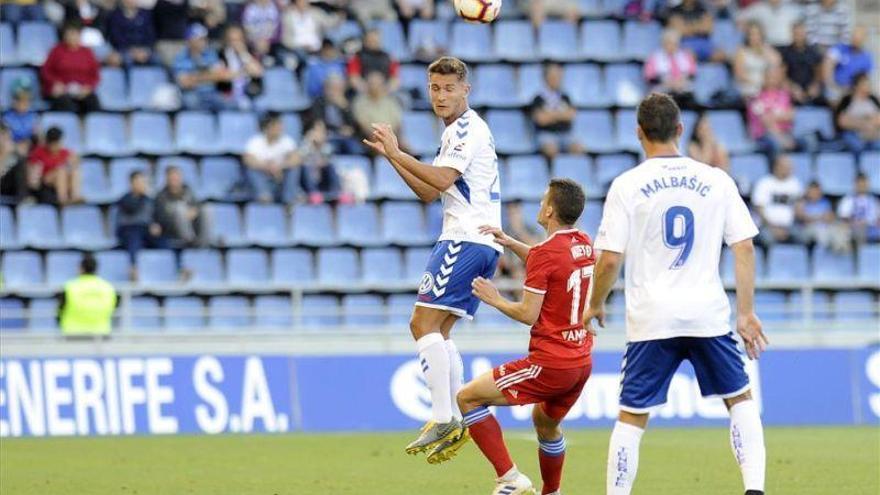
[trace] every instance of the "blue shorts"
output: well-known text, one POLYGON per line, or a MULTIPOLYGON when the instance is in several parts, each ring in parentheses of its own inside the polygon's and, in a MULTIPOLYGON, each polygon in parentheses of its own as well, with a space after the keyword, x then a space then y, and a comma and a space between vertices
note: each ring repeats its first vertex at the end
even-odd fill
POLYGON ((666 403, 668 390, 674 374, 683 360, 688 360, 693 366, 702 396, 728 398, 743 394, 749 387, 749 379, 745 371, 744 355, 738 348, 732 333, 723 336, 711 337, 681 337, 628 343, 623 359, 620 396, 620 409, 637 414, 645 413, 666 403))
POLYGON ((493 278, 500 255, 498 251, 486 245, 468 242, 443 240, 436 244, 429 258, 426 269, 421 281, 416 305, 446 310, 458 316, 472 319, 479 305, 479 299, 472 295, 471 283, 476 277, 493 278))

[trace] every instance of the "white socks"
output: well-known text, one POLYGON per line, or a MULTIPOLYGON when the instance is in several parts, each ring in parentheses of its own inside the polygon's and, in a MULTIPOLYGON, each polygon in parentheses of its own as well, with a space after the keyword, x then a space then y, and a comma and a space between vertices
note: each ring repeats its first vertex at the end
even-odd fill
POLYGON ((459 391, 463 386, 464 382, 464 369, 461 356, 454 342, 450 339, 445 341, 445 346, 449 357, 450 367, 450 374, 449 378, 450 384, 451 409, 453 418, 460 421, 462 420, 462 415, 459 409, 457 401, 457 395, 459 391))
POLYGON ((438 423, 449 423, 453 418, 450 385, 450 357, 443 336, 439 333, 429 333, 416 341, 420 362, 432 399, 432 419, 438 423))
POLYGON ((735 404, 730 410, 730 441, 734 456, 741 470, 745 491, 754 490, 763 491, 765 483, 766 454, 763 435, 763 429, 757 403, 753 400, 748 400, 735 404))
POLYGON ((617 421, 613 430, 610 442, 607 466, 606 495, 630 495, 638 467, 639 447, 644 430, 635 426, 617 421))

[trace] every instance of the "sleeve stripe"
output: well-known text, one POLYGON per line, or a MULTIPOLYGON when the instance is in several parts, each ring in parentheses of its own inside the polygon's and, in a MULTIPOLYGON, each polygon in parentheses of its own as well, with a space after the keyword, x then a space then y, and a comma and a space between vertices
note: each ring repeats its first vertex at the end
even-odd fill
POLYGON ((542 295, 546 294, 547 291, 534 288, 524 285, 523 288, 528 291, 531 292, 542 295))

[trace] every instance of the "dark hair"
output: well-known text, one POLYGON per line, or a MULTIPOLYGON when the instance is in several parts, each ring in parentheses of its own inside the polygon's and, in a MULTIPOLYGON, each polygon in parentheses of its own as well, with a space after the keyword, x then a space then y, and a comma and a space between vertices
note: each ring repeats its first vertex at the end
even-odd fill
POLYGON ((281 120, 281 114, 275 111, 271 111, 262 116, 259 122, 260 129, 265 131, 266 128, 273 123, 281 120))
POLYGON ((548 200, 553 208, 561 224, 566 225, 574 225, 580 217, 584 209, 586 198, 583 188, 574 180, 567 178, 553 178, 549 184, 549 191, 548 200))
POLYGON ((165 174, 166 176, 173 172, 181 173, 181 169, 179 166, 175 165, 168 165, 165 170, 165 174))
POLYGON ((808 184, 807 188, 812 188, 816 187, 821 188, 821 184, 816 180, 811 180, 808 184))
POLYGON ((62 24, 60 31, 62 35, 70 30, 82 31, 83 27, 82 22, 78 19, 68 19, 62 24))
POLYGON ((129 182, 132 182, 136 178, 145 174, 142 170, 133 170, 129 175, 129 182))
POLYGON ((63 131, 58 127, 54 126, 49 128, 46 132, 45 136, 46 142, 50 144, 53 143, 60 142, 63 137, 63 131))
POLYGON ((449 56, 444 56, 439 58, 429 65, 427 70, 428 74, 435 74, 446 75, 453 74, 457 75, 460 81, 467 80, 468 74, 468 67, 464 62, 457 58, 449 56))
POLYGON ((870 77, 868 73, 863 71, 853 76, 852 81, 852 88, 855 88, 858 84, 862 82, 862 80, 870 80, 870 77))
POLYGON ((97 269, 97 261, 93 254, 87 252, 82 255, 80 263, 80 268, 83 273, 88 274, 94 274, 97 269))
POLYGON ((648 141, 661 143, 675 140, 677 127, 680 121, 680 110, 673 98, 666 94, 654 92, 642 100, 637 109, 637 123, 648 141))
POLYGON ((856 182, 861 181, 867 181, 868 179, 868 177, 865 173, 861 172, 860 172, 856 175, 855 180, 856 182))

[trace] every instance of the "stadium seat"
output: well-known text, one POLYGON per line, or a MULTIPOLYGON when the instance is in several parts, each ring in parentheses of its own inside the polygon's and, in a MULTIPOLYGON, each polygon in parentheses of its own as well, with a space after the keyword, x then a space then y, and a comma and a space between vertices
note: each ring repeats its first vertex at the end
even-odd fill
POLYGON ((166 186, 166 174, 167 170, 170 166, 174 166, 178 168, 182 174, 184 182, 198 198, 200 195, 200 181, 198 169, 195 161, 191 158, 185 156, 175 155, 170 156, 166 155, 159 158, 156 164, 154 176, 152 183, 155 191, 160 191, 166 186))
POLYGON ((873 194, 880 195, 880 151, 863 151, 860 158, 859 167, 860 172, 864 174, 868 177, 870 190, 873 194))
POLYGON ((440 20, 432 20, 414 19, 410 21, 409 30, 408 45, 410 53, 416 57, 421 49, 433 50, 439 48, 446 50, 449 45, 449 25, 446 21, 440 20))
POLYGON ((95 257, 97 262, 98 267, 97 272, 99 276, 112 283, 117 284, 128 283, 130 280, 130 273, 131 265, 129 256, 127 252, 120 250, 109 250, 95 253, 95 257))
MULTIPOLYGON (((519 99, 519 90, 517 86, 517 78, 513 67, 506 64, 479 65, 474 71, 473 80, 474 87, 470 99, 471 104, 478 107, 487 106, 495 108, 510 108, 522 105, 524 102, 519 99)), ((430 151, 436 148, 436 138, 430 151)))
POLYGON ((709 106, 714 95, 719 92, 727 90, 730 86, 731 76, 726 66, 720 63, 703 63, 698 66, 693 85, 695 99, 702 105, 709 106))
POLYGON ((614 128, 611 113, 605 110, 582 110, 577 113, 574 121, 572 130, 575 136, 581 139, 583 145, 591 152, 606 153, 615 151, 619 149, 616 143, 614 128))
POLYGON ((397 326, 408 325, 415 300, 415 294, 392 294, 388 296, 386 306, 387 317, 389 325, 397 326))
POLYGON ((342 43, 348 40, 355 39, 359 39, 362 37, 363 31, 359 23, 353 20, 348 20, 338 25, 325 31, 325 36, 332 40, 336 46, 341 46, 342 43))
POLYGON ((179 278, 178 273, 177 264, 174 251, 163 249, 146 249, 137 252, 135 264, 138 272, 138 284, 145 286, 164 285, 177 283, 179 278))
POLYGON ((86 203, 93 204, 105 204, 116 200, 111 191, 109 180, 104 162, 102 160, 94 158, 84 158, 80 164, 81 188, 81 194, 86 203))
POLYGON ((52 127, 57 127, 62 130, 63 134, 62 142, 64 146, 78 153, 84 149, 83 134, 78 116, 74 113, 62 112, 46 112, 42 114, 40 125, 43 130, 47 130, 52 127))
POLYGON ((208 303, 209 313, 209 324, 212 329, 229 330, 235 329, 238 330, 248 329, 251 327, 253 312, 249 302, 247 298, 243 296, 215 296, 210 298, 208 303))
POLYGON ((809 107, 804 106, 796 108, 794 113, 793 134, 796 137, 801 137, 818 134, 824 140, 830 140, 834 138, 836 133, 832 112, 829 108, 821 107, 809 107))
POLYGON ((767 280, 777 282, 801 281, 807 279, 810 273, 809 268, 808 256, 806 248, 800 245, 774 245, 769 248, 767 256, 767 280))
POLYGON ((410 54, 405 34, 401 23, 396 20, 392 21, 380 21, 375 26, 380 32, 383 49, 389 53, 395 59, 403 62, 410 60, 410 54))
POLYGON ((532 24, 527 21, 511 20, 513 21, 501 21, 494 23, 494 42, 495 54, 500 58, 509 62, 519 63, 535 61, 538 59, 535 49, 536 45, 534 31, 532 24))
POLYGON ((481 304, 478 308, 474 318, 475 323, 481 326, 493 327, 512 326, 516 323, 495 308, 486 304, 481 304))
POLYGON ((385 306, 381 296, 374 294, 359 294, 355 295, 347 295, 342 298, 343 320, 343 325, 354 327, 367 327, 384 325, 387 320, 385 306))
POLYGON ((17 40, 17 62, 34 66, 41 66, 52 48, 58 41, 56 29, 53 25, 47 22, 29 21, 23 21, 18 25, 17 40))
POLYGON ((128 101, 128 95, 126 81, 126 75, 124 69, 115 67, 102 67, 100 74, 100 81, 96 89, 96 93, 100 102, 102 109, 109 111, 125 111, 130 109, 131 107, 128 101))
POLYGON ((227 150, 225 143, 221 145, 217 131, 216 123, 213 115, 205 112, 185 111, 177 114, 175 122, 175 141, 180 151, 199 155, 219 154, 227 150))
POLYGON ((134 108, 145 109, 150 109, 154 108, 153 101, 153 96, 155 91, 169 83, 168 75, 166 71, 163 67, 155 66, 134 66, 129 69, 128 103, 134 108))
POLYGON ((543 64, 535 63, 533 64, 525 64, 520 66, 517 72, 517 80, 516 85, 518 89, 518 94, 517 98, 519 102, 524 105, 530 105, 542 89, 544 84, 543 73, 543 64))
POLYGON ((339 326, 341 322, 339 301, 337 297, 332 295, 324 295, 308 294, 302 297, 301 312, 298 316, 301 320, 302 325, 306 327, 327 327, 334 328, 339 326))
POLYGON ((615 114, 615 141, 617 149, 633 152, 641 152, 641 146, 637 138, 636 129, 637 124, 636 119, 636 114, 635 110, 629 109, 620 109, 615 114))
MULTIPOLYGON (((521 211, 521 216, 527 221, 532 220, 537 218, 537 215, 540 209, 540 202, 536 201, 524 201, 520 203, 521 211)), ((502 222, 504 225, 505 214, 506 216, 506 211, 502 211, 502 222)))
POLYGON ((835 319, 840 320, 864 320, 877 318, 878 307, 878 302, 874 294, 868 291, 841 291, 834 294, 833 299, 833 304, 835 319))
POLYGON ((880 244, 868 244, 860 246, 858 253, 858 275, 861 280, 876 282, 880 277, 880 244))
POLYGON ((0 332, 18 332, 26 329, 25 306, 22 300, 8 297, 0 297, 0 332))
POLYGON ((805 185, 812 181, 815 176, 813 162, 813 156, 808 153, 791 153, 787 155, 791 159, 794 170, 792 174, 796 177, 805 185))
POLYGON ((730 174, 735 180, 742 194, 748 195, 756 182, 770 173, 768 160, 766 156, 762 154, 748 154, 744 155, 735 155, 730 158, 730 174))
POLYGON ((290 329, 293 325, 292 305, 290 297, 284 296, 262 295, 254 298, 255 327, 259 328, 278 329, 290 329))
MULTIPOLYGON (((723 248, 720 262, 721 266, 720 271, 723 282, 731 284, 735 282, 735 264, 733 254, 728 248, 723 248)), ((755 278, 760 281, 764 279, 765 268, 764 253, 760 247, 755 247, 755 278)))
POLYGON ((0 25, 0 60, 3 66, 17 65, 17 51, 13 27, 10 23, 2 22, 0 25))
POLYGON ((812 279, 818 282, 841 281, 852 280, 856 274, 856 266, 854 256, 850 253, 838 253, 818 247, 814 247, 812 253, 812 279))
POLYGON ((508 160, 502 176, 503 183, 502 190, 506 199, 525 200, 538 200, 542 197, 549 179, 548 167, 545 159, 541 155, 514 156, 508 160))
POLYGON ((840 152, 841 153, 822 153, 817 156, 815 164, 816 170, 816 177, 825 193, 832 195, 845 195, 854 191, 854 183, 856 175, 856 164, 852 154, 840 152))
POLYGON ((537 148, 532 135, 530 126, 522 112, 513 110, 489 110, 486 115, 489 127, 492 131, 496 142, 496 148, 499 154, 527 154, 535 152, 537 148))
POLYGON ((105 156, 122 156, 128 154, 132 151, 129 145, 127 135, 127 125, 125 117, 117 114, 101 113, 90 113, 85 116, 85 149, 87 153, 105 156))
POLYGON ((291 222, 292 236, 292 241, 297 244, 302 244, 312 246, 329 246, 337 243, 336 231, 332 213, 330 207, 326 205, 298 205, 293 210, 291 222))
POLYGON ((227 274, 227 279, 229 283, 235 286, 249 286, 256 287, 265 286, 269 281, 269 265, 267 253, 261 249, 232 249, 227 252, 226 258, 227 274))
POLYGON ((200 163, 201 175, 201 193, 206 199, 223 200, 228 199, 233 188, 236 183, 241 177, 241 165, 237 159, 228 157, 207 157, 202 159, 200 163))
POLYGON ((268 247, 281 246, 289 243, 287 220, 283 205, 250 203, 246 205, 244 210, 245 226, 245 238, 251 244, 268 247))
POLYGON ((317 278, 320 283, 325 284, 343 287, 348 287, 352 284, 360 280, 358 257, 357 253, 354 249, 348 248, 325 248, 318 251, 317 260, 317 278))
POLYGON ((272 269, 271 278, 272 282, 276 284, 286 285, 291 284, 302 284, 314 282, 314 262, 312 253, 308 249, 298 248, 291 249, 276 249, 271 252, 271 265, 272 269))
POLYGON ((233 204, 211 203, 207 207, 213 220, 211 238, 214 242, 220 246, 231 247, 241 246, 247 244, 243 234, 241 213, 239 207, 233 204))
POLYGON ((205 329, 205 305, 201 298, 193 296, 175 296, 166 298, 163 305, 164 315, 164 325, 166 329, 174 331, 196 331, 205 329))
POLYGON ((415 95, 416 100, 424 104, 428 99, 427 87, 428 85, 428 79, 425 66, 421 65, 402 65, 400 69, 400 77, 401 89, 415 95))
POLYGON ((383 157, 377 157, 374 163, 372 185, 373 183, 372 197, 377 198, 400 200, 410 200, 415 198, 415 195, 400 177, 391 164, 383 157))
POLYGON ((138 332, 153 332, 160 331, 162 327, 160 314, 161 310, 159 302, 157 298, 150 296, 136 296, 131 298, 131 303, 129 307, 131 311, 131 329, 138 332))
POLYGON ((803 292, 799 291, 795 291, 789 296, 790 319, 799 319, 805 316, 814 320, 823 321, 827 321, 833 319, 833 307, 830 293, 825 291, 814 291, 810 300, 811 307, 806 306, 803 292))
POLYGON ((184 249, 180 255, 180 264, 182 269, 188 270, 190 274, 188 282, 191 286, 198 288, 221 288, 226 280, 225 278, 223 264, 219 250, 207 248, 203 249, 184 249))
POLYGON ((219 114, 218 121, 219 125, 218 136, 223 150, 234 154, 243 153, 247 142, 251 137, 259 133, 259 127, 256 116, 252 113, 228 111, 224 111, 219 114))
POLYGON ((588 197, 598 195, 599 191, 596 191, 593 161, 589 156, 564 154, 556 156, 551 165, 551 176, 554 178, 569 178, 574 180, 584 188, 588 197))
POLYGON ((404 246, 422 245, 430 243, 431 239, 428 235, 425 219, 424 212, 420 204, 412 202, 386 202, 381 206, 383 239, 386 243, 404 246))
POLYGON ((618 23, 612 20, 596 20, 594 21, 586 21, 581 24, 580 35, 580 54, 585 58, 592 61, 608 62, 621 60, 623 58, 620 28, 618 23))
POLYGON ((406 281, 403 270, 403 262, 400 250, 386 247, 387 248, 369 248, 361 251, 362 282, 369 284, 374 284, 380 287, 384 284, 395 283, 406 281))
POLYGON ((359 205, 341 205, 337 207, 337 228, 339 241, 356 246, 377 246, 382 244, 381 233, 377 208, 372 204, 363 204, 359 205))
POLYGON ((792 319, 796 315, 789 315, 790 308, 787 304, 787 298, 785 293, 780 291, 774 291, 758 290, 755 294, 755 310, 762 320, 778 322, 792 319))
POLYGON ((721 19, 716 19, 713 23, 713 29, 710 38, 714 47, 722 51, 732 60, 736 52, 743 43, 743 35, 737 27, 733 20, 721 19))
POLYGON ((18 235, 16 229, 16 222, 11 207, 4 205, 0 205, 0 250, 6 251, 20 248, 22 246, 18 239, 18 235))
POLYGON ((298 114, 294 112, 282 113, 281 118, 284 130, 284 133, 292 138, 297 142, 301 141, 303 130, 303 124, 302 120, 298 114))
POLYGON ((39 253, 32 251, 5 251, 0 262, 0 272, 4 288, 11 290, 18 289, 24 287, 40 285, 44 283, 44 278, 43 261, 39 253))
POLYGON ((33 98, 33 105, 35 109, 41 109, 45 108, 45 104, 41 99, 39 90, 40 84, 37 72, 35 69, 23 67, 13 68, 8 68, 4 62, 2 70, 0 68, 0 107, 7 108, 11 105, 12 87, 20 79, 25 79, 33 90, 32 94, 33 98))
POLYGON ((21 244, 40 249, 55 249, 64 245, 60 232, 58 213, 53 206, 42 204, 26 204, 18 206, 17 213, 18 240, 21 244))
POLYGON ((148 180, 150 177, 150 166, 149 162, 141 158, 116 158, 109 161, 110 197, 114 202, 119 199, 130 190, 130 177, 133 172, 139 171, 145 174, 148 180))
POLYGON ((596 160, 596 179, 599 186, 603 188, 603 192, 607 190, 614 178, 636 165, 635 160, 632 155, 624 154, 613 154, 611 155, 600 155, 596 160))
POLYGON ((435 152, 442 131, 439 121, 429 112, 404 112, 401 128, 403 137, 412 152, 417 155, 428 154, 435 152))
POLYGON ((623 34, 623 53, 627 58, 639 61, 645 60, 658 46, 658 41, 661 37, 661 25, 657 22, 628 21, 624 23, 623 34))
POLYGON ((61 225, 65 245, 84 250, 95 250, 112 248, 116 243, 115 239, 108 235, 102 213, 98 207, 87 205, 76 205, 63 208, 61 212, 61 225))
POLYGON ((405 250, 404 259, 404 276, 406 280, 412 283, 417 283, 425 272, 425 268, 432 251, 432 248, 410 248, 405 250))
POLYGON ((267 69, 263 76, 263 93, 253 101, 258 110, 269 110, 278 112, 299 111, 306 109, 310 103, 302 89, 293 72, 285 67, 275 67, 267 69))
POLYGON ((753 150, 754 146, 747 135, 744 123, 742 117, 739 112, 732 110, 717 110, 708 112, 708 117, 712 127, 719 140, 725 145, 731 154, 747 153, 753 150))
POLYGON ((539 27, 537 45, 540 58, 564 62, 565 61, 573 61, 579 59, 577 28, 575 24, 568 22, 556 20, 547 20, 539 27))
POLYGON ((603 207, 603 203, 600 201, 587 201, 581 217, 577 225, 593 239, 596 237, 601 222, 603 207))
POLYGON ((633 64, 614 64, 606 66, 604 73, 605 78, 604 85, 612 102, 621 107, 635 107, 646 92, 645 83, 643 79, 640 66, 633 64))
POLYGON ((362 172, 368 180, 371 178, 372 172, 372 163, 368 157, 361 155, 334 155, 331 160, 334 166, 339 173, 343 173, 347 171, 356 169, 362 172))
POLYGON ((435 203, 428 204, 425 211, 427 221, 428 235, 430 239, 436 239, 441 235, 443 218, 442 205, 438 202, 433 202, 435 203))
POLYGON ((598 107, 603 108, 611 105, 612 101, 608 96, 604 83, 604 75, 602 69, 596 64, 570 64, 565 67, 563 79, 563 88, 575 106, 580 107, 598 107))
POLYGON ((151 155, 165 155, 173 153, 175 149, 173 139, 170 119, 167 114, 140 112, 134 112, 131 116, 131 139, 130 143, 132 150, 151 155))
POLYGON ((58 305, 59 303, 57 298, 34 298, 29 301, 28 307, 29 313, 28 330, 35 333, 55 333, 59 332, 58 319, 58 305))
POLYGON ((474 24, 462 22, 453 22, 451 30, 450 55, 457 57, 467 62, 490 62, 498 59, 493 50, 492 35, 492 30, 490 26, 485 24, 474 24))

